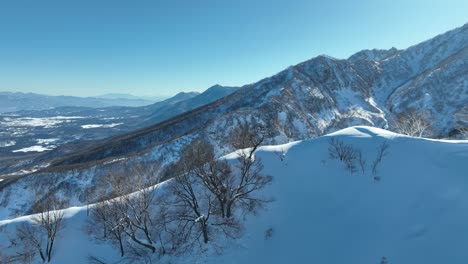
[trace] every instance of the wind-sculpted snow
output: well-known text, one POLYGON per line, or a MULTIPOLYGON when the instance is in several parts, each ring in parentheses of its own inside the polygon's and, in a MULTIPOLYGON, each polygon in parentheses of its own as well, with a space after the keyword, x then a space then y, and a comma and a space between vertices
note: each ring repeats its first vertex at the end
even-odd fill
MULTIPOLYGON (((468 252, 465 247, 468 242, 468 224, 468 180, 467 175, 468 141, 431 140, 404 136, 380 129, 361 126, 349 128, 318 138, 274 146, 265 146, 257 151, 256 158, 260 158, 264 165, 263 172, 273 176, 273 182, 264 192, 275 200, 257 215, 246 218, 245 231, 240 239, 222 241, 222 254, 217 254, 213 248, 207 247, 205 252, 189 252, 180 256, 154 256, 154 261, 160 263, 359 263, 379 263, 384 256, 389 263, 464 264, 468 258, 468 252), (330 139, 338 140, 362 152, 366 163, 364 170, 351 174, 340 161, 329 157, 330 139), (388 150, 377 169, 378 181, 371 170, 372 162, 376 157, 378 148, 384 143, 388 145, 388 150)), ((109 245, 90 239, 83 231, 86 219, 86 206, 66 210, 66 226, 59 236, 51 263, 86 263, 88 256, 92 255, 111 263, 119 260, 118 251, 109 245)), ((9 247, 8 236, 13 234, 15 226, 30 217, 22 217, 1 222, 0 251, 5 254, 15 249, 9 247)), ((237 157, 234 153, 223 157, 229 159, 237 157)))

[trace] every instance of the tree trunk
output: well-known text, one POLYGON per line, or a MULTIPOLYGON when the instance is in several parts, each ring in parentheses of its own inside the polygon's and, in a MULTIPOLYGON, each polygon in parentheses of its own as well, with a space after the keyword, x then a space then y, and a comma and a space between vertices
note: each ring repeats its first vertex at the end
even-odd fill
MULTIPOLYGON (((46 250, 45 254, 46 254, 47 259, 49 259, 49 249, 50 241, 48 237, 47 239, 46 250)), ((50 262, 50 260, 47 261, 50 262)))
POLYGON ((226 213, 226 217, 229 218, 232 216, 232 209, 233 201, 232 201, 228 203, 226 213))
POLYGON ((220 199, 218 199, 220 204, 221 210, 221 214, 222 218, 225 218, 226 215, 225 210, 225 203, 220 199))
POLYGON ((207 226, 204 220, 200 223, 202 224, 202 228, 204 243, 207 244, 209 240, 207 226))
POLYGON ((132 240, 138 244, 151 250, 153 254, 154 252, 155 254, 156 249, 155 247, 149 244, 145 243, 141 241, 136 238, 135 234, 129 234, 132 240))
POLYGON ((119 244, 121 255, 122 258, 124 255, 124 249, 122 239, 120 236, 119 240, 119 244))
POLYGON ((48 257, 48 262, 52 261, 51 260, 52 248, 53 248, 54 240, 52 239, 50 243, 50 246, 47 253, 48 257))
POLYGON ((45 262, 46 260, 45 256, 41 248, 38 248, 38 250, 40 254, 40 256, 42 260, 42 262, 45 262))

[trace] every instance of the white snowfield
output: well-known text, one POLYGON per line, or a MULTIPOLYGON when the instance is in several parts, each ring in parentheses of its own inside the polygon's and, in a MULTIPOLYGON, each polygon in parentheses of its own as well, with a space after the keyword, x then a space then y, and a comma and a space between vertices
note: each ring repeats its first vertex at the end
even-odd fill
POLYGON ((110 124, 93 124, 83 125, 80 127, 84 129, 101 128, 111 128, 124 124, 122 123, 112 123, 110 124))
POLYGON ((52 145, 44 147, 45 146, 41 146, 37 145, 35 146, 33 146, 12 151, 13 153, 20 152, 42 152, 50 150, 51 150, 56 147, 52 145))
POLYGON ((5 117, 1 123, 0 121, 0 125, 12 127, 22 127, 26 126, 33 127, 42 127, 49 128, 53 127, 58 124, 72 122, 77 119, 82 119, 86 117, 80 116, 56 116, 54 117, 37 118, 31 117, 24 117, 13 119, 9 117, 5 117))
MULTIPOLYGON (((443 263, 466 264, 468 259, 468 141, 443 141, 412 138, 375 128, 361 126, 348 128, 323 137, 276 146, 262 147, 257 153, 264 163, 264 171, 274 177, 272 185, 265 191, 276 199, 256 216, 247 217, 245 234, 238 240, 225 242, 224 252, 219 255, 212 253, 154 259, 160 263, 302 263, 340 264, 345 263, 378 264, 384 256, 390 264, 438 264, 443 263), (336 138, 360 150, 366 162, 364 174, 360 169, 352 175, 341 162, 330 158, 328 148, 330 138, 336 138), (377 154, 377 150, 383 142, 389 143, 388 154, 382 160, 375 176, 372 172, 371 165, 377 154)), ((119 259, 117 251, 107 244, 97 244, 88 238, 83 231, 86 219, 86 206, 66 209, 66 226, 59 236, 51 263, 86 263, 89 255, 99 256, 111 263, 119 259)), ((0 234, 0 250, 8 250, 8 234, 12 233, 17 223, 30 220, 30 215, 0 222, 4 229, 0 234)))

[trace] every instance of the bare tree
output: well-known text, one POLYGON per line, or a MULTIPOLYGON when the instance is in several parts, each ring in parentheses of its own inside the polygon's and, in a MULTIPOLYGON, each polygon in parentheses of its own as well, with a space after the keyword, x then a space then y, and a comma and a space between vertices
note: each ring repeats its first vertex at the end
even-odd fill
POLYGON ((380 264, 388 264, 387 258, 385 256, 381 258, 380 264))
POLYGON ((273 237, 274 229, 271 227, 269 227, 265 232, 264 239, 265 237, 265 240, 271 239, 273 237))
POLYGON ((201 188, 202 184, 200 183, 199 179, 187 173, 183 173, 175 178, 175 182, 171 186, 170 191, 174 196, 171 205, 173 207, 170 218, 169 217, 170 222, 176 222, 176 230, 179 234, 174 241, 176 246, 181 246, 185 243, 190 247, 191 247, 202 239, 203 243, 207 244, 210 240, 210 229, 214 205, 215 197, 212 193, 205 189, 201 188))
POLYGON ((90 214, 90 207, 92 196, 93 194, 91 189, 90 188, 86 188, 84 191, 84 196, 86 204, 86 207, 87 211, 86 212, 88 217, 90 214))
POLYGON ((356 154, 356 150, 350 145, 345 144, 343 141, 338 139, 334 137, 333 137, 329 139, 329 148, 328 146, 329 154, 330 158, 335 159, 337 159, 341 161, 351 160, 355 158, 356 154))
POLYGON ((204 187, 210 191, 216 197, 218 214, 223 218, 230 218, 233 214, 234 208, 241 208, 245 212, 253 212, 260 207, 271 200, 257 196, 258 191, 264 188, 272 181, 272 177, 261 173, 263 167, 260 159, 254 157, 254 153, 262 143, 264 139, 260 131, 246 125, 241 125, 233 131, 229 142, 234 148, 238 149, 237 153, 238 157, 235 163, 235 169, 233 172, 227 160, 217 160, 215 156, 213 146, 205 140, 196 140, 188 147, 184 151, 183 157, 181 162, 184 163, 184 169, 199 178, 204 187))
POLYGON ((6 256, 2 257, 0 263, 32 263, 37 253, 39 253, 42 261, 45 263, 46 257, 42 248, 41 239, 38 229, 33 227, 31 224, 32 223, 24 222, 19 224, 16 228, 16 236, 11 238, 10 239, 10 247, 15 248, 15 252, 11 255, 6 256))
MULTIPOLYGON (((156 182, 152 183, 152 185, 145 188, 143 183, 144 182, 135 184, 143 188, 135 195, 128 195, 123 197, 124 206, 121 214, 124 214, 123 222, 127 236, 131 238, 133 242, 149 250, 154 254, 156 251, 155 240, 152 238, 151 229, 153 225, 152 219, 152 206, 154 201, 156 186, 156 182)), ((145 169, 144 166, 136 169, 138 170, 145 169)), ((145 175, 144 173, 139 175, 145 175)))
POLYGON ((419 113, 414 110, 409 111, 409 112, 398 115, 396 119, 395 125, 395 129, 398 133, 411 136, 418 137, 426 137, 430 136, 432 132, 431 125, 428 120, 430 120, 430 114, 427 112, 419 113))
POLYGON ((35 254, 34 252, 37 252, 43 262, 50 262, 52 258, 52 255, 57 235, 64 226, 64 213, 61 209, 65 207, 65 203, 54 195, 51 195, 40 201, 33 206, 34 212, 38 212, 32 218, 32 223, 26 222, 19 224, 16 229, 16 239, 12 240, 12 243, 20 243, 23 249, 21 252, 17 252, 16 257, 29 258, 33 258, 35 254))
POLYGON ((329 139, 329 145, 328 149, 330 158, 339 160, 344 164, 346 169, 352 174, 356 173, 357 169, 356 162, 359 161, 361 168, 366 162, 362 159, 362 155, 359 150, 350 145, 345 144, 343 141, 333 137, 333 138, 329 139))
POLYGON ((260 196, 259 192, 271 182, 272 177, 261 173, 262 165, 259 158, 254 157, 255 152, 263 141, 263 137, 257 136, 256 131, 246 126, 240 126, 231 137, 233 146, 240 149, 237 153, 238 157, 231 166, 230 161, 216 159, 213 146, 204 140, 195 140, 183 150, 181 159, 173 169, 177 175, 171 185, 167 213, 165 213, 166 222, 176 226, 172 240, 172 244, 182 243, 191 248, 196 243, 207 244, 211 239, 213 233, 222 233, 229 237, 238 237, 241 226, 238 212, 246 214, 253 213, 271 200, 260 196))
POLYGON ((209 190, 218 201, 219 208, 215 208, 220 211, 220 213, 225 217, 225 208, 226 202, 225 192, 226 192, 224 183, 227 181, 231 174, 230 168, 226 161, 220 161, 216 159, 212 145, 204 140, 198 139, 193 141, 191 145, 187 146, 182 152, 182 157, 177 166, 177 172, 182 178, 176 178, 177 182, 183 185, 187 184, 191 186, 197 184, 201 184, 209 190), (185 179, 186 175, 192 175, 198 179, 198 180, 185 179))
POLYGON ((45 251, 47 258, 48 263, 51 261, 53 248, 58 232, 62 229, 64 225, 63 221, 64 217, 64 213, 61 209, 65 207, 65 202, 60 199, 54 195, 49 196, 36 205, 35 211, 39 211, 40 213, 32 218, 33 222, 41 228, 45 232, 46 236, 46 242, 45 251))
POLYGON ((235 129, 231 138, 231 142, 232 146, 239 150, 236 166, 238 175, 236 178, 235 174, 227 183, 229 183, 226 195, 228 199, 226 210, 226 217, 231 217, 234 209, 239 208, 248 213, 255 213, 257 209, 262 207, 272 200, 258 196, 258 192, 266 187, 272 181, 272 177, 262 173, 263 165, 260 159, 254 155, 256 151, 264 141, 263 133, 260 128, 254 128, 245 124, 235 129))
POLYGON ((387 142, 383 142, 378 148, 377 151, 377 155, 375 159, 372 164, 372 174, 374 175, 374 179, 376 180, 380 180, 380 177, 377 176, 378 171, 378 167, 381 163, 383 159, 388 153, 389 144, 387 142))
POLYGON ((172 252, 182 252, 207 243, 212 241, 212 235, 220 231, 230 235, 237 226, 234 221, 228 220, 223 220, 224 217, 219 217, 225 212, 224 207, 226 200, 222 198, 219 191, 219 187, 230 173, 228 164, 224 161, 219 161, 214 158, 214 153, 211 145, 205 141, 197 140, 184 149, 181 160, 174 166, 173 171, 176 175, 173 180, 169 185, 169 191, 165 198, 166 207, 160 213, 163 219, 162 221, 168 225, 169 242, 172 246, 172 252))
POLYGON ((120 213, 121 211, 118 207, 120 206, 119 201, 116 199, 110 200, 103 201, 95 205, 92 209, 90 213, 89 228, 88 232, 93 235, 93 237, 99 240, 105 241, 109 241, 113 244, 117 245, 119 249, 121 257, 125 256, 125 252, 124 243, 125 233, 122 226, 120 222, 122 218, 120 213), (98 235, 101 231, 103 235, 98 235))
POLYGON ((361 170, 363 176, 365 173, 366 161, 363 156, 361 151, 359 151, 357 152, 358 160, 361 170))
POLYGON ((106 182, 100 188, 102 193, 108 192, 108 198, 93 207, 89 221, 89 232, 95 235, 100 228, 103 236, 93 235, 97 239, 110 242, 118 247, 122 257, 128 252, 130 258, 146 257, 156 252, 156 241, 153 237, 153 233, 157 231, 156 225, 153 220, 156 203, 155 196, 159 181, 157 174, 159 170, 159 164, 155 163, 131 163, 123 171, 110 174, 106 179, 106 182), (110 184, 110 192, 102 189, 110 184))

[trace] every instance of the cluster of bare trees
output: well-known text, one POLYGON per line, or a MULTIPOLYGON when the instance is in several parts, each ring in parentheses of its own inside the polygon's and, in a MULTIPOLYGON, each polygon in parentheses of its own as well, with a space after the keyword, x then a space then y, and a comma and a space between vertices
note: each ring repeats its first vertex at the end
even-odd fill
POLYGON ((10 240, 11 247, 16 249, 13 255, 5 256, 2 261, 6 263, 31 263, 37 254, 38 254, 42 262, 49 262, 52 260, 54 247, 57 236, 64 226, 64 213, 62 209, 65 205, 64 201, 53 195, 47 197, 36 203, 33 209, 37 213, 32 218, 32 222, 24 222, 18 225, 16 229, 16 234, 10 240))
POLYGON ((458 133, 462 139, 468 139, 468 128, 459 128, 458 131, 458 133))
POLYGON ((396 119, 395 126, 395 131, 398 133, 415 137, 427 137, 431 136, 432 132, 431 123, 430 124, 431 117, 429 113, 425 112, 419 113, 414 110, 409 111, 409 112, 398 115, 396 119))
MULTIPOLYGON (((429 137, 433 136, 433 131, 431 123, 432 118, 430 113, 428 111, 418 112, 413 110, 397 115, 394 125, 395 131, 401 134, 417 137, 429 137)), ((468 127, 465 125, 468 124, 468 107, 464 107, 464 108, 455 114, 455 118, 459 124, 459 127, 450 132, 448 136, 455 136, 462 139, 468 139, 468 127)))
MULTIPOLYGON (((344 164, 345 169, 351 173, 351 174, 355 174, 359 169, 363 175, 366 173, 366 166, 367 162, 362 153, 360 149, 356 148, 351 145, 345 143, 341 140, 333 137, 328 140, 329 145, 328 149, 330 158, 338 160, 344 164)), ((378 175, 378 169, 384 158, 388 153, 389 145, 387 142, 384 142, 378 146, 376 156, 370 165, 372 174, 374 180, 378 181, 381 179, 378 175)))
POLYGON ((457 130, 457 134, 459 134, 462 140, 463 139, 468 139, 468 126, 467 128, 468 122, 468 106, 465 106, 460 112, 455 115, 462 127, 459 127, 457 130))
MULTIPOLYGON (((242 234, 244 217, 249 214, 254 214, 272 200, 262 194, 262 190, 272 181, 272 177, 262 173, 262 163, 255 153, 263 142, 263 138, 258 131, 247 125, 242 125, 233 131, 228 144, 237 149, 236 158, 228 159, 218 158, 212 145, 207 140, 197 139, 182 150, 180 160, 169 169, 169 181, 160 184, 160 163, 132 162, 118 172, 112 172, 95 186, 84 192, 83 196, 87 203, 93 202, 87 209, 88 222, 86 233, 98 241, 112 244, 125 262, 151 263, 154 258, 166 254, 180 254, 195 249, 206 249, 205 245, 210 244, 217 249, 217 238, 237 238, 242 234)), ((31 223, 27 222, 18 225, 15 235, 10 241, 17 253, 1 261, 11 263, 21 262, 26 263, 34 262, 38 255, 43 262, 51 262, 57 237, 64 225, 64 203, 55 196, 49 196, 34 205, 35 214, 31 223)), ((90 261, 96 263, 105 263, 94 256, 90 256, 90 261)))
POLYGON ((88 233, 97 240, 109 242, 117 247, 121 257, 127 257, 130 259, 143 259, 147 258, 157 250, 157 236, 154 238, 154 231, 158 229, 155 220, 155 211, 153 207, 155 202, 156 188, 158 188, 158 178, 155 174, 158 170, 154 164, 140 163, 129 165, 127 168, 117 173, 113 173, 106 178, 106 185, 99 188, 97 192, 99 196, 103 196, 102 201, 95 204, 90 210, 90 215, 88 233), (111 192, 106 195, 104 194, 109 186, 111 192))
MULTIPOLYGON (((362 160, 362 156, 361 151, 357 149, 350 145, 345 144, 343 141, 336 138, 331 138, 329 141, 329 145, 328 149, 330 158, 339 160, 343 163, 348 171, 353 175, 357 170, 356 161, 359 160, 359 163, 363 168, 365 161, 362 160)), ((364 168, 361 169, 364 170, 364 168)))
POLYGON ((216 246, 214 241, 221 236, 235 238, 241 235, 243 218, 247 214, 254 213, 271 200, 261 195, 261 191, 271 182, 272 177, 261 173, 262 165, 260 160, 253 155, 263 141, 263 137, 257 135, 255 130, 247 126, 240 126, 232 135, 230 145, 239 149, 236 160, 217 159, 212 144, 199 138, 182 150, 181 158, 170 170, 171 180, 164 183, 165 188, 158 188, 158 177, 153 173, 157 170, 146 165, 129 167, 128 172, 111 175, 107 181, 112 191, 109 195, 113 199, 105 199, 90 208, 90 216, 89 233, 96 239, 112 243, 119 251, 121 256, 131 261, 140 260, 149 260, 156 255, 184 253, 195 248, 203 249, 204 245, 211 243, 216 246))
POLYGON ((197 140, 183 150, 182 157, 173 170, 177 175, 170 184, 170 194, 165 201, 166 205, 164 212, 164 223, 170 236, 167 242, 172 250, 180 250, 184 251, 186 247, 203 246, 216 238, 216 234, 222 234, 230 238, 238 237, 242 229, 242 217, 246 214, 256 213, 258 209, 262 207, 271 200, 262 196, 261 192, 272 180, 271 176, 266 175, 261 172, 262 166, 260 159, 253 156, 255 152, 263 141, 263 137, 259 136, 254 130, 246 126, 240 126, 232 135, 230 144, 238 150, 237 159, 233 161, 216 159, 213 147, 206 140, 197 140))

